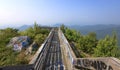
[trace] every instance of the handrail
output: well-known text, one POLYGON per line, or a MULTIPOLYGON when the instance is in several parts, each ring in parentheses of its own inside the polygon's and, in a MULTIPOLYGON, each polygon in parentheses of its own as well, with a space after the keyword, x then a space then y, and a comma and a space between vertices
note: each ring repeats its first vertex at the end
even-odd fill
POLYGON ((45 40, 44 42, 35 54, 33 58, 29 63, 30 64, 34 64, 36 61, 39 55, 42 51, 42 50, 44 47, 47 41, 51 34, 53 30, 54 29, 52 29, 48 36, 45 40))
POLYGON ((74 63, 72 63, 75 68, 76 66, 79 67, 81 67, 89 69, 102 70, 120 70, 120 60, 116 58, 112 57, 104 57, 90 58, 78 58, 75 56, 74 58, 74 56, 71 52, 73 52, 73 50, 69 50, 71 48, 66 38, 62 32, 60 29, 59 32, 61 32, 61 36, 63 36, 65 40, 64 44, 65 43, 67 46, 64 47, 69 49, 65 49, 70 51, 69 52, 71 53, 68 54, 72 55, 72 57, 74 61, 74 63))

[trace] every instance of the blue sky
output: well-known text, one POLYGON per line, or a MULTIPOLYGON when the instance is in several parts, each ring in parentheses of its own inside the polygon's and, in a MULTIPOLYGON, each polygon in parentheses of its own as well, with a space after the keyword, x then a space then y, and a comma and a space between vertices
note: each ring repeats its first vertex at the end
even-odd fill
POLYGON ((49 25, 58 23, 71 24, 87 25, 100 24, 120 24, 120 0, 0 0, 0 27, 10 26, 14 27, 15 26, 20 26, 24 24, 29 25, 33 24, 34 22, 35 21, 40 24, 43 25, 49 25))

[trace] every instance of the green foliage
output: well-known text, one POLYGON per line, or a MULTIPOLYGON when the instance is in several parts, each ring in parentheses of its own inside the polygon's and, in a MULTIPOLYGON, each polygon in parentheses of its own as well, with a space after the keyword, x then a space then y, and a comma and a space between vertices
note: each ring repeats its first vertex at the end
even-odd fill
POLYGON ((31 27, 24 31, 20 32, 19 31, 20 35, 28 36, 33 40, 31 41, 35 41, 35 42, 39 47, 41 43, 43 43, 44 40, 47 36, 50 31, 47 29, 45 29, 41 27, 35 22, 34 25, 34 27, 31 27))
POLYGON ((26 31, 27 35, 28 36, 32 38, 34 38, 35 34, 35 32, 31 26, 30 29, 29 27, 26 31))
POLYGON ((72 42, 76 44, 75 47, 79 49, 78 50, 82 51, 92 56, 99 57, 116 57, 120 58, 120 52, 119 54, 120 49, 118 49, 117 42, 117 38, 116 34, 117 36, 116 32, 113 32, 113 36, 109 37, 111 36, 106 36, 104 39, 98 40, 97 41, 96 34, 97 33, 91 32, 86 35, 81 35, 80 32, 78 32, 75 30, 67 28, 63 25, 62 24, 61 29, 64 33, 66 37, 70 43, 72 42))
POLYGON ((40 33, 46 35, 48 35, 49 34, 49 30, 46 29, 42 29, 41 27, 40 33))
POLYGON ((17 31, 18 33, 18 30, 17 29, 8 28, 0 30, 0 43, 8 43, 11 38, 18 35, 17 31))
POLYGON ((113 37, 111 37, 107 35, 104 39, 100 40, 99 41, 96 48, 94 50, 94 56, 99 56, 112 57, 118 57, 118 51, 117 53, 118 49, 116 37, 114 34, 113 37))
POLYGON ((44 40, 47 36, 50 31, 47 29, 41 28, 35 21, 34 26, 35 27, 31 27, 24 31, 20 32, 19 31, 20 35, 28 36, 33 40, 31 41, 35 41, 35 42, 39 47, 41 43, 43 43, 44 40))
POLYGON ((94 33, 89 33, 88 35, 84 36, 82 36, 79 38, 77 44, 79 45, 77 45, 80 49, 81 50, 86 53, 91 54, 95 53, 93 52, 95 47, 96 47, 97 43, 96 34, 94 33))
POLYGON ((24 52, 26 51, 22 50, 21 53, 16 56, 15 60, 17 65, 26 64, 29 62, 26 57, 26 56, 24 52))
POLYGON ((12 38, 16 36, 28 36, 39 45, 37 46, 41 46, 40 45, 44 40, 47 36, 49 32, 49 30, 41 28, 40 25, 39 27, 37 23, 36 25, 36 21, 33 28, 31 27, 24 31, 18 32, 18 30, 16 29, 11 28, 1 29, 0 32, 0 66, 5 66, 14 65, 18 64, 16 65, 27 64, 28 63, 28 59, 24 52, 26 51, 16 52, 14 52, 13 49, 13 47, 6 47, 6 46, 10 40, 12 38))
POLYGON ((49 32, 49 31, 50 30, 46 29, 41 28, 35 21, 34 26, 35 27, 31 27, 24 31, 20 32, 20 35, 29 36, 33 41, 35 39, 36 35, 41 34, 43 34, 43 39, 45 34, 45 36, 47 36, 49 32))
POLYGON ((11 38, 15 36, 16 36, 20 35, 18 34, 18 30, 16 29, 11 28, 8 28, 0 30, 0 66, 10 65, 14 65, 15 64, 15 60, 14 56, 15 58, 18 53, 14 52, 13 53, 12 47, 6 47, 6 46, 11 38))
POLYGON ((65 33, 65 35, 70 42, 74 41, 75 43, 77 41, 80 36, 80 32, 77 32, 77 31, 66 28, 65 33))
POLYGON ((35 42, 39 45, 43 42, 46 36, 46 35, 41 34, 37 34, 34 39, 35 42))
POLYGON ((0 66, 13 65, 17 64, 16 63, 15 58, 16 57, 18 53, 13 51, 12 48, 13 47, 4 47, 6 46, 2 47, 0 45, 0 50, 1 48, 0 53, 0 66))
POLYGON ((64 24, 62 24, 61 27, 60 27, 63 32, 64 34, 65 32, 65 28, 66 28, 64 24))
POLYGON ((34 30, 34 34, 39 34, 41 30, 41 28, 35 21, 33 29, 34 30))

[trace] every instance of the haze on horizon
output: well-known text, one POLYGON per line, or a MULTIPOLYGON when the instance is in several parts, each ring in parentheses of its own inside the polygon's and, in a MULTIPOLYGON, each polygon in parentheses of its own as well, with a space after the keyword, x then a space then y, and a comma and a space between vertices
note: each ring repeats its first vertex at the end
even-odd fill
POLYGON ((0 0, 0 28, 3 27, 10 26, 14 27, 15 26, 20 26, 26 24, 26 25, 30 25, 34 23, 34 21, 42 25, 50 25, 58 23, 62 23, 71 25, 74 24, 84 25, 105 24, 120 24, 120 0, 0 0))

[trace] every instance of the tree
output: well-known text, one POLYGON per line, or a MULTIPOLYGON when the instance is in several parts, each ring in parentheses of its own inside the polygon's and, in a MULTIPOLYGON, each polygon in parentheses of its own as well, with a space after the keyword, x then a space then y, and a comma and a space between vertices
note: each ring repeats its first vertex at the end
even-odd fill
POLYGON ((63 30, 64 32, 64 33, 69 42, 72 43, 70 42, 74 43, 76 48, 78 48, 78 50, 80 50, 90 55, 92 55, 98 57, 105 57, 103 56, 107 57, 111 56, 109 57, 120 57, 120 52, 119 54, 120 49, 118 49, 117 40, 117 36, 116 31, 115 33, 114 31, 112 36, 107 35, 104 39, 98 40, 97 41, 96 33, 92 32, 91 32, 86 35, 81 35, 80 32, 76 31, 77 30, 70 29, 66 27, 65 28, 63 24, 61 27, 62 32, 63 30))
POLYGON ((39 25, 35 22, 34 23, 34 27, 33 27, 35 34, 39 34, 41 29, 39 25))
POLYGON ((20 35, 25 36, 29 36, 34 41, 38 44, 40 44, 38 46, 42 43, 48 34, 49 32, 49 30, 45 29, 41 29, 39 25, 38 27, 38 24, 35 23, 34 27, 31 27, 24 31, 18 32, 18 29, 9 28, 3 29, 0 30, 0 66, 17 65, 15 64, 27 64, 28 62, 28 58, 25 54, 25 51, 22 50, 21 52, 15 52, 13 51, 13 47, 6 47, 6 46, 11 39, 12 38, 18 36, 22 36, 20 35))
POLYGON ((65 33, 65 29, 66 29, 64 24, 63 23, 60 27, 63 33, 65 33))
POLYGON ((117 51, 118 47, 117 49, 117 43, 116 38, 113 34, 113 37, 110 37, 108 34, 106 37, 98 42, 97 46, 94 50, 94 56, 100 57, 104 56, 102 57, 106 56, 104 57, 116 57, 118 55, 116 51, 117 51))
POLYGON ((43 34, 37 34, 34 39, 35 42, 39 45, 44 41, 45 37, 43 34))
POLYGON ((41 27, 40 33, 43 34, 48 35, 49 31, 48 29, 42 29, 41 27))
POLYGON ((81 35, 80 32, 76 31, 77 30, 72 30, 68 28, 66 28, 65 33, 65 35, 70 42, 76 42, 80 36, 81 35))
POLYGON ((25 31, 26 35, 30 37, 32 40, 35 36, 35 32, 33 28, 31 27, 29 28, 25 31))
POLYGON ((18 36, 18 29, 8 28, 0 30, 1 31, 0 36, 0 42, 3 42, 7 44, 12 37, 17 36, 18 36))
POLYGON ((95 53, 94 52, 94 48, 96 47, 97 43, 96 34, 93 32, 89 33, 88 35, 84 36, 80 36, 77 42, 77 44, 80 49, 81 50, 86 53, 91 54, 95 53))

